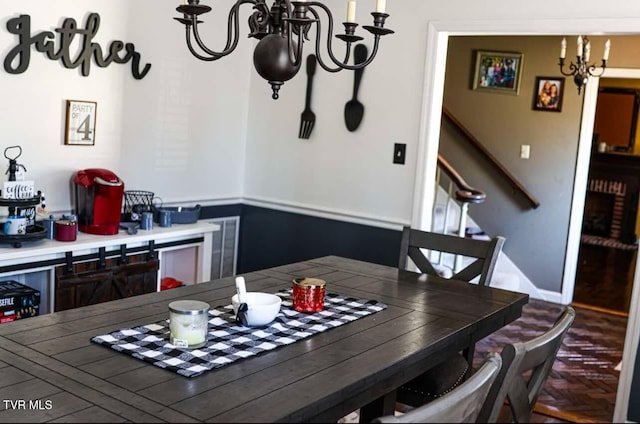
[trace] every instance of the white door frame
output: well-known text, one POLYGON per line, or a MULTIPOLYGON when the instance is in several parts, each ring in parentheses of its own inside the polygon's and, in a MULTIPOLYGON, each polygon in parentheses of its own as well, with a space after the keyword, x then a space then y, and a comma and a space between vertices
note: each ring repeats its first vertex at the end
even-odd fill
MULTIPOLYGON (((471 20, 431 21, 427 22, 426 58, 421 120, 420 125, 412 218, 412 226, 416 228, 431 228, 431 209, 435 196, 435 179, 440 130, 448 38, 453 35, 541 35, 590 34, 637 34, 640 27, 640 18, 614 19, 572 19, 536 20, 471 20)), ((597 89, 592 81, 585 89, 585 103, 578 151, 571 218, 569 228, 567 254, 565 261, 562 296, 563 302, 570 303, 573 293, 583 207, 586 194, 588 169, 595 109, 595 102, 587 104, 586 95, 593 96, 597 89), (588 149, 585 141, 588 133, 588 149), (587 118, 589 112, 592 118, 587 118)), ((631 381, 640 332, 640 325, 628 325, 623 360, 623 367, 619 384, 614 417, 614 422, 626 421, 631 381)), ((635 277, 629 323, 637 322, 640 317, 640 303, 637 282, 640 278, 637 266, 635 277)), ((549 60, 556 61, 558 52, 549 51, 549 60)))
MULTIPOLYGON (((585 90, 579 142, 573 198, 572 203, 567 247, 562 288, 562 303, 567 304, 571 303, 573 296, 577 271, 577 265, 580 243, 580 239, 584 207, 588 182, 588 171, 590 159, 597 98, 599 83, 599 78, 590 78, 585 90)), ((640 79, 640 69, 622 68, 607 68, 602 77, 609 78, 621 78, 640 79)))
MULTIPOLYGON (((623 364, 634 364, 637 352, 638 342, 640 338, 640 324, 637 319, 640 315, 640 289, 638 284, 640 267, 636 266, 634 273, 634 284, 626 334, 626 341, 623 353, 623 364)), ((589 133, 582 137, 580 143, 586 146, 588 137, 590 143, 594 122, 599 82, 598 78, 590 80, 590 86, 585 93, 585 98, 582 123, 582 127, 589 133)), ((633 367, 625 367, 620 376, 613 422, 625 422, 628 409, 633 367)), ((608 78, 619 78, 640 79, 640 69, 622 68, 610 68, 605 70, 603 77, 608 78)), ((569 287, 573 293, 574 287, 579 243, 575 243, 575 257, 576 261, 572 263, 573 280, 567 281, 567 266, 571 260, 568 256, 565 266, 565 277, 563 285, 563 300, 569 287)), ((580 221, 575 223, 579 233, 582 222, 582 214, 586 192, 585 187, 585 193, 575 194, 572 211, 580 211, 580 221), (575 203, 575 197, 581 197, 581 203, 575 203)), ((572 223, 575 216, 572 212, 572 223)), ((567 249, 567 257, 569 254, 569 249, 567 249)))

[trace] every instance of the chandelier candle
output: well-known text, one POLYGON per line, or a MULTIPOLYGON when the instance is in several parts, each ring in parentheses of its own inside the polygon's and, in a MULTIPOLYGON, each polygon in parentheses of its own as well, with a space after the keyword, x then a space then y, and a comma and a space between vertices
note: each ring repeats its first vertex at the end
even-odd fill
POLYGON ((346 22, 353 23, 355 22, 356 10, 356 1, 354 0, 349 0, 347 6, 347 13, 346 22))
POLYGON ((605 44, 605 47, 603 56, 603 60, 606 61, 608 60, 610 50, 611 42, 610 40, 607 40, 605 44))
POLYGON ((582 56, 583 54, 583 40, 582 36, 579 36, 577 40, 577 54, 578 56, 582 56))
POLYGON ((591 43, 589 42, 587 42, 584 49, 584 55, 585 61, 589 61, 591 49, 591 43))
POLYGON ((350 64, 353 44, 364 39, 355 32, 359 25, 355 22, 356 12, 356 0, 347 0, 347 20, 343 22, 344 32, 334 36, 345 44, 343 61, 337 58, 333 48, 334 22, 330 9, 320 1, 286 0, 274 0, 267 4, 267 0, 237 0, 229 12, 226 44, 222 51, 211 50, 200 37, 199 25, 203 23, 201 16, 212 11, 210 6, 200 4, 200 0, 188 0, 176 9, 183 17, 173 18, 185 26, 186 42, 189 51, 197 58, 204 61, 214 61, 227 56, 235 50, 240 38, 239 8, 244 6, 251 7, 254 11, 249 19, 249 37, 259 40, 254 51, 253 60, 255 69, 271 86, 273 99, 279 99, 279 91, 283 84, 294 77, 299 71, 305 55, 303 51, 305 39, 315 46, 316 61, 326 72, 335 73, 344 69, 351 70, 362 69, 370 64, 377 54, 381 37, 395 32, 385 27, 386 20, 389 16, 386 12, 386 0, 377 0, 375 12, 372 12, 373 24, 361 27, 373 35, 373 45, 370 56, 361 64, 350 64), (315 40, 308 40, 310 28, 316 26, 314 33, 315 40), (326 36, 329 41, 325 48, 320 49, 326 36))

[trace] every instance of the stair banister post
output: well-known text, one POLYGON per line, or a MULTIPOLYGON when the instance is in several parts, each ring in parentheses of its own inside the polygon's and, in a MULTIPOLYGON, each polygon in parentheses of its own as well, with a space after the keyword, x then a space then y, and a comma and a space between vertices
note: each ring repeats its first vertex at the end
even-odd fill
MULTIPOLYGON (((449 224, 450 211, 451 211, 450 205, 453 195, 454 185, 453 181, 449 178, 449 183, 446 200, 444 214, 443 225, 443 229, 442 233, 447 235, 447 231, 449 224)), ((442 265, 444 261, 444 252, 438 252, 438 259, 437 264, 442 265)))
MULTIPOLYGON (((465 201, 461 205, 461 210, 459 222, 458 236, 464 238, 465 236, 466 223, 469 205, 465 201)), ((456 273, 460 270, 462 257, 459 255, 455 255, 454 269, 456 273)))
POLYGON ((437 203, 438 189, 440 185, 441 175, 441 170, 439 166, 438 166, 436 170, 435 188, 434 193, 435 193, 433 201, 432 219, 431 224, 431 231, 433 232, 437 232, 435 216, 436 216, 437 208, 437 203))

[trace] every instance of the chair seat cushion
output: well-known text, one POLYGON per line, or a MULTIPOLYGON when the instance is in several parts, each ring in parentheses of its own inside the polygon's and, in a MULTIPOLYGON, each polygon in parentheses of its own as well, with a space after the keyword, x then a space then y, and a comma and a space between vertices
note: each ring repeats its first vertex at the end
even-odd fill
POLYGON ((398 402, 413 406, 418 406, 435 399, 449 392, 463 382, 468 368, 468 362, 461 354, 457 354, 452 357, 437 365, 423 374, 400 387, 397 392, 397 398, 398 402))

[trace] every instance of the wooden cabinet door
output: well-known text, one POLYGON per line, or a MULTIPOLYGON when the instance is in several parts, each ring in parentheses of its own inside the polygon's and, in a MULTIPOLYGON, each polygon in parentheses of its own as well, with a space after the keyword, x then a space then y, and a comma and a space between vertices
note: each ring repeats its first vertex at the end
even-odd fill
POLYGON ((73 272, 68 272, 65 266, 56 267, 55 312, 124 298, 147 293, 155 292, 157 288, 157 276, 159 265, 158 260, 146 260, 142 254, 128 257, 129 264, 118 265, 118 259, 108 259, 104 268, 99 268, 98 261, 74 264, 73 272))

